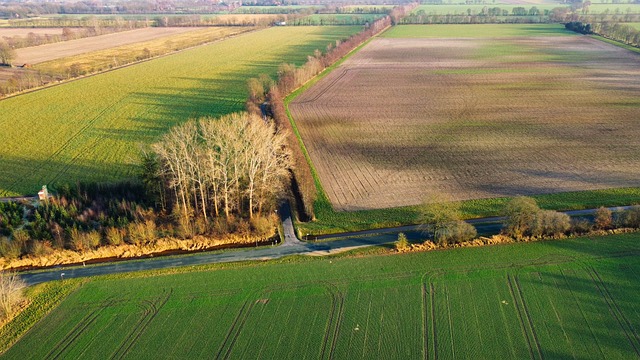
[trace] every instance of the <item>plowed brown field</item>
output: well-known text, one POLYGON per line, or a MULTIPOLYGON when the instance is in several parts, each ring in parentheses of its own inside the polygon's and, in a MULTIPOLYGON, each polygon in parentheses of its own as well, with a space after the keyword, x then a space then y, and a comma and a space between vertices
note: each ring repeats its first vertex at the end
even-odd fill
POLYGON ((640 55, 583 36, 558 36, 554 37, 518 37, 502 39, 415 39, 377 38, 292 102, 290 108, 326 193, 337 210, 373 209, 419 204, 431 193, 444 193, 457 200, 634 186, 640 186, 640 55))

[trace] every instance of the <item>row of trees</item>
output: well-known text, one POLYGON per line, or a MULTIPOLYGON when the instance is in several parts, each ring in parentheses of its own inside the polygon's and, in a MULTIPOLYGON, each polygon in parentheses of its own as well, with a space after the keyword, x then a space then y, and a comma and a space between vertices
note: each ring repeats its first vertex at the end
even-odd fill
POLYGON ((587 23, 579 21, 566 23, 565 26, 568 30, 584 34, 595 34, 636 47, 640 47, 640 30, 626 24, 605 22, 601 23, 587 23))
POLYGON ((261 115, 265 117, 269 116, 274 119, 278 129, 286 131, 289 135, 285 140, 287 147, 291 150, 292 170, 294 176, 293 180, 301 199, 306 216, 304 218, 314 219, 314 204, 317 194, 314 178, 309 165, 289 120, 284 103, 284 97, 308 81, 328 67, 346 55, 369 38, 379 33, 391 25, 391 19, 388 15, 373 22, 361 32, 345 40, 329 44, 324 52, 316 50, 313 56, 309 56, 306 63, 299 67, 292 64, 281 64, 278 71, 278 77, 277 82, 265 75, 248 80, 249 96, 247 103, 247 108, 250 113, 261 115))
POLYGON ((0 40, 0 65, 11 65, 12 60, 15 58, 16 54, 14 49, 5 41, 1 39, 0 40))
MULTIPOLYGON (((504 219, 502 233, 516 240, 533 239, 562 236, 568 234, 584 234, 594 230, 608 230, 616 228, 629 228, 640 229, 640 206, 634 206, 629 209, 615 214, 609 209, 602 207, 595 212, 592 220, 581 218, 571 219, 569 215, 561 212, 541 209, 533 198, 525 197, 516 197, 507 203, 503 211, 504 219)), ((424 224, 421 228, 432 237, 432 241, 440 245, 456 244, 474 239, 477 235, 476 229, 470 224, 462 220, 460 203, 445 201, 441 198, 431 198, 421 206, 420 222, 424 224)), ((398 248, 407 249, 409 244, 404 234, 396 244, 398 248)))
POLYGON ((277 131, 273 123, 266 122, 258 115, 246 113, 236 113, 216 119, 212 118, 203 118, 197 121, 191 121, 171 129, 160 142, 153 145, 155 165, 146 167, 152 171, 146 175, 147 184, 151 186, 164 206, 168 206, 186 218, 201 216, 205 221, 212 217, 221 217, 230 218, 234 215, 242 216, 248 213, 249 218, 272 211, 276 205, 275 201, 284 188, 288 175, 287 169, 291 166, 290 157, 285 147, 286 133, 277 131))
POLYGON ((511 11, 497 7, 485 7, 477 11, 470 8, 465 11, 460 11, 447 14, 437 14, 420 10, 405 17, 402 22, 404 24, 468 24, 495 23, 564 23, 577 21, 586 22, 634 22, 640 20, 640 15, 636 14, 611 14, 607 13, 588 15, 572 9, 568 7, 561 7, 541 10, 534 6, 530 8, 514 7, 511 11))
POLYGON ((24 36, 4 36, 1 41, 3 41, 12 48, 15 49, 65 41, 89 37, 113 33, 130 29, 131 28, 124 26, 126 27, 93 27, 71 28, 67 27, 63 28, 61 34, 38 34, 31 32, 24 36))
POLYGON ((622 42, 635 47, 640 47, 640 30, 626 24, 607 22, 595 23, 591 25, 592 31, 595 33, 607 38, 622 42))

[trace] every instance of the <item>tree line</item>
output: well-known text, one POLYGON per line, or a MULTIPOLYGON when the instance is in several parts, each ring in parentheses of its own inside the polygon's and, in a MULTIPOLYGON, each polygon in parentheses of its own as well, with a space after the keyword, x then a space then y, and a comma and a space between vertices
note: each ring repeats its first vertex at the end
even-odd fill
MULTIPOLYGON (((506 204, 501 214, 504 218, 502 225, 501 235, 515 241, 527 241, 551 238, 562 238, 568 235, 582 235, 594 232, 598 234, 618 228, 633 229, 640 229, 640 206, 636 205, 626 210, 615 213, 604 207, 599 208, 594 214, 592 219, 582 218, 573 218, 562 212, 541 209, 533 198, 520 196, 512 199, 506 204)), ((420 220, 422 230, 430 237, 424 242, 435 246, 446 247, 471 241, 478 236, 476 228, 463 220, 459 202, 444 201, 442 197, 435 197, 427 200, 420 208, 420 220)), ((396 248, 400 251, 408 251, 413 247, 404 234, 399 234, 396 248)))
POLYGON ((626 24, 605 22, 601 23, 586 23, 578 21, 565 23, 565 28, 572 31, 583 34, 596 34, 612 40, 624 43, 631 46, 640 47, 640 30, 626 24))
POLYGON ((288 175, 287 169, 291 166, 289 153, 285 146, 286 132, 276 131, 274 123, 263 120, 259 115, 244 113, 235 113, 215 119, 207 117, 191 121, 173 128, 157 143, 153 145, 153 152, 145 179, 146 184, 154 188, 158 200, 163 208, 170 208, 184 218, 201 217, 206 221, 212 218, 242 216, 247 213, 250 219, 275 209, 277 199, 285 186, 288 175))

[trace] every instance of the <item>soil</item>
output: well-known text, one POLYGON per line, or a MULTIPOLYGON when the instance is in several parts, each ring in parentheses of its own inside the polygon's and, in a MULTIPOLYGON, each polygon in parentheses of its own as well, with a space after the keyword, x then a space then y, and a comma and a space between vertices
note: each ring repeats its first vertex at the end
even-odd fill
POLYGON ((640 77, 640 55, 584 36, 555 37, 525 37, 501 39, 376 39, 291 103, 290 109, 329 199, 337 210, 375 209, 419 204, 436 193, 457 200, 640 186, 640 77))

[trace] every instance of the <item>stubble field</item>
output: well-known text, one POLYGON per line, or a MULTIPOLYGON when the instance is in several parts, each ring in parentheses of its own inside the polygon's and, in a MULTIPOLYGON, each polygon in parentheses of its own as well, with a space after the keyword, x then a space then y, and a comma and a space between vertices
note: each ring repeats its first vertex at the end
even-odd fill
POLYGON ((270 359, 472 359, 488 358, 511 359, 577 358, 631 359, 639 356, 640 300, 638 234, 609 236, 401 255, 306 259, 238 265, 214 265, 207 271, 191 271, 180 274, 129 274, 127 278, 93 279, 75 291, 4 354, 7 359, 82 358, 155 359, 163 358, 270 359))
POLYGON ((154 141, 171 127, 192 118, 208 115, 215 116, 243 110, 247 95, 247 80, 262 73, 276 76, 278 65, 284 62, 300 64, 316 49, 324 49, 328 43, 345 38, 359 31, 361 27, 280 27, 254 32, 107 73, 0 101, 0 144, 0 197, 34 193, 44 184, 51 185, 80 181, 118 181, 136 176, 141 150, 154 141))
MULTIPOLYGON (((16 57, 13 62, 15 64, 35 64, 60 58, 73 56, 99 50, 107 49, 130 44, 139 43, 169 36, 202 30, 201 28, 183 27, 166 28, 160 27, 149 27, 144 28, 85 38, 31 47, 24 48, 16 50, 16 57)), ((1 30, 0 33, 7 30, 1 30)))
POLYGON ((39 35, 60 35, 64 32, 62 28, 4 28, 0 26, 0 38, 5 37, 12 37, 16 36, 21 37, 25 37, 31 33, 39 35))
POLYGON ((326 194, 336 210, 366 210, 419 204, 432 194, 444 194, 454 200, 461 200, 639 186, 640 167, 640 55, 593 39, 565 32, 554 26, 514 26, 500 36, 500 26, 467 26, 469 37, 459 37, 459 29, 453 31, 455 37, 448 37, 445 26, 398 26, 372 42, 292 102, 290 109, 326 194))

